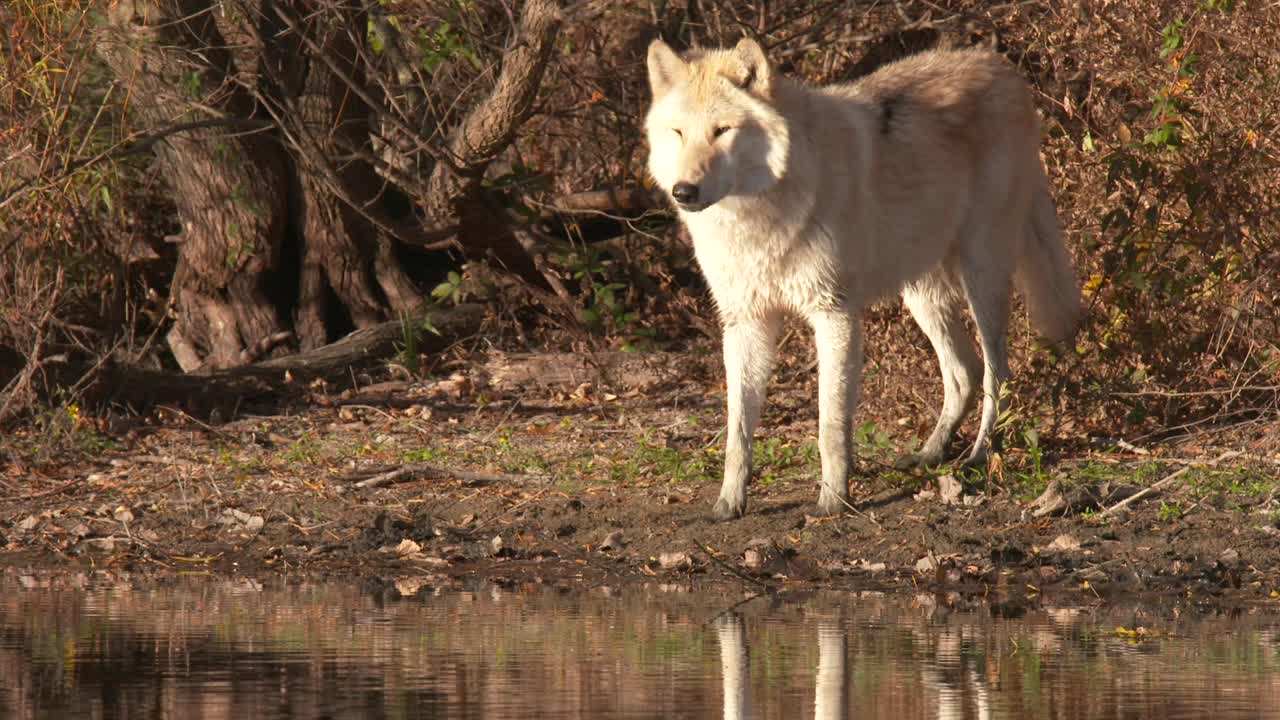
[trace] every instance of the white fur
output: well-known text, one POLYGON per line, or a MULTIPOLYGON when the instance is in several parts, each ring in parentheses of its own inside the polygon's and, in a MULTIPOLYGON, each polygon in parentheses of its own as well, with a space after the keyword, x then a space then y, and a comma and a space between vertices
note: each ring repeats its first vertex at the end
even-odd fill
POLYGON ((853 411, 857 403, 862 350, 860 314, 867 303, 899 291, 936 350, 943 378, 944 400, 936 428, 910 464, 937 464, 980 386, 983 390, 982 421, 967 461, 983 462, 998 417, 1000 385, 1008 375, 1005 341, 1011 280, 1017 269, 1038 326, 1057 341, 1069 335, 1079 315, 1079 294, 1070 261, 1062 245, 1038 150, 1038 121, 1024 82, 1009 64, 994 54, 978 51, 926 52, 885 68, 853 85, 810 88, 775 75, 757 44, 746 39, 735 48, 679 56, 659 40, 649 48, 649 69, 654 101, 646 120, 652 178, 669 193, 680 183, 697 188, 697 201, 678 206, 722 319, 728 394, 728 429, 724 483, 714 513, 723 519, 745 513, 752 437, 759 418, 782 320, 788 314, 806 319, 814 329, 819 361, 819 444, 822 466, 819 507, 836 513, 847 504, 853 411), (967 306, 974 316, 984 360, 979 360, 959 313, 967 306))

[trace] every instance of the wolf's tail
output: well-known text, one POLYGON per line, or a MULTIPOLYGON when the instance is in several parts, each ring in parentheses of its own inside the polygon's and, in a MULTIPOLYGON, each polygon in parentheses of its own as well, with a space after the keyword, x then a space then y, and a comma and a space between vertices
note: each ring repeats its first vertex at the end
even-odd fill
POLYGON ((1071 259, 1063 243, 1054 204, 1044 179, 1036 191, 1029 226, 1030 233, 1018 264, 1018 284, 1024 295, 1032 323, 1036 330, 1054 343, 1065 341, 1073 335, 1079 323, 1082 312, 1080 291, 1071 259))

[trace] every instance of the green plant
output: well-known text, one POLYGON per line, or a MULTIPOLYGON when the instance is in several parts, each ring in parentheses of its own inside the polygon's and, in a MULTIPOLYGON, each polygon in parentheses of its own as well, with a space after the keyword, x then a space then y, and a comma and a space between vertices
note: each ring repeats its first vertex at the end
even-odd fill
POLYGON ((404 452, 401 459, 405 462, 430 462, 443 460, 446 454, 444 451, 433 448, 422 448, 404 452))
POLYGON ((401 362, 411 375, 418 375, 420 368, 420 354, 418 345, 419 329, 415 325, 411 316, 407 313, 401 313, 400 318, 402 345, 398 353, 401 362))
POLYGON ((635 319, 634 313, 630 312, 625 303, 625 292, 627 285, 614 279, 614 261, 599 248, 589 244, 567 244, 553 255, 553 260, 565 270, 569 276, 581 285, 586 295, 586 306, 580 313, 581 322, 591 330, 599 332, 610 329, 625 330, 635 319))
POLYGON ((879 456, 891 455, 894 449, 889 433, 882 429, 873 420, 869 420, 855 428, 854 439, 859 452, 879 456))
POLYGON ((1166 501, 1162 500, 1157 511, 1157 517, 1160 522, 1169 523, 1177 520, 1184 516, 1186 511, 1180 500, 1176 500, 1166 501))
POLYGON ((623 461, 612 463, 609 472, 610 480, 616 482, 629 482, 647 476, 657 476, 675 483, 692 483, 712 481, 720 474, 720 461, 715 450, 685 450, 653 443, 649 438, 641 438, 630 456, 623 461))
POLYGON ((320 442, 313 437, 307 436, 297 439, 282 455, 283 460, 290 464, 317 464, 320 454, 320 442))
POLYGON ((817 446, 811 443, 800 445, 786 442, 779 438, 773 437, 758 441, 753 444, 753 463, 759 480, 764 486, 794 475, 817 474, 819 471, 817 446))
POLYGON ((449 302, 456 306, 463 300, 463 276, 455 271, 449 271, 444 281, 435 286, 431 292, 431 296, 436 302, 441 304, 449 302))
POLYGON ((432 30, 420 29, 417 39, 417 47, 420 57, 421 68, 429 72, 433 72, 443 63, 458 57, 464 59, 477 70, 483 69, 479 58, 474 50, 468 45, 465 37, 448 22, 443 22, 432 30))

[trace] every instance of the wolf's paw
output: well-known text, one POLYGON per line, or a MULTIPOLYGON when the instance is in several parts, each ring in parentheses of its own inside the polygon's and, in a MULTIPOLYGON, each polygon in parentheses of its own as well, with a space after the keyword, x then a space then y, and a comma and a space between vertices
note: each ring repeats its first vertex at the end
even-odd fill
POLYGON ((726 521, 736 519, 745 515, 746 511, 746 504, 745 499, 739 502, 732 502, 722 497, 716 502, 711 512, 711 518, 717 521, 726 521))
POLYGON ((912 470, 940 464, 943 458, 941 453, 926 453, 922 452, 903 455, 896 458, 893 464, 894 468, 898 470, 912 470))
POLYGON ((961 466, 966 469, 980 470, 985 471, 988 466, 988 462, 989 454, 987 449, 984 445, 983 447, 974 448, 962 462, 961 466))
POLYGON ((850 505, 847 494, 843 495, 828 491, 824 488, 820 493, 816 508, 819 516, 832 516, 840 514, 850 507, 850 505))

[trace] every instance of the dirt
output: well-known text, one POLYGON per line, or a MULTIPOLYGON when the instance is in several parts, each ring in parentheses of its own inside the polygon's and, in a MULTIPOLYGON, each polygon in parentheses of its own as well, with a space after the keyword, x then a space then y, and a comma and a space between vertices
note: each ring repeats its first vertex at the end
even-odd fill
POLYGON ((289 411, 255 415, 250 408, 225 424, 198 421, 173 408, 107 422, 63 417, 61 434, 52 439, 53 419, 5 441, 0 486, 0 564, 35 568, 106 567, 144 571, 306 575, 379 580, 410 575, 479 576, 564 583, 611 583, 644 577, 727 581, 758 592, 801 586, 943 592, 995 599, 993 607, 1014 613, 1046 596, 1074 595, 1086 603, 1146 595, 1183 602, 1280 606, 1280 465, 1264 446, 1275 425, 1189 443, 1142 447, 1090 438, 1015 438, 986 473, 901 473, 891 470, 891 457, 933 420, 926 415, 909 426, 868 423, 858 428, 860 459, 851 510, 835 518, 813 517, 817 472, 813 378, 803 357, 787 359, 773 388, 757 444, 757 469, 747 517, 719 524, 708 515, 718 489, 724 392, 712 346, 647 359, 654 372, 628 371, 634 383, 600 374, 508 388, 483 369, 513 362, 504 356, 472 357, 427 379, 383 382, 341 392, 316 385, 304 402, 289 411), (1071 505, 1038 517, 1046 485, 1071 505), (1157 491, 1109 515, 1106 509, 1169 476, 1157 491))

